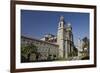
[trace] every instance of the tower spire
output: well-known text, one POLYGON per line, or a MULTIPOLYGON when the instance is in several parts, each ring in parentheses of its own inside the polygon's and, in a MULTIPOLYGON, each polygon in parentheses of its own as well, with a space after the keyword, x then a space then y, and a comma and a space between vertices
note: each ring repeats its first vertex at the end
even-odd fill
POLYGON ((60 16, 58 28, 64 28, 65 20, 64 22, 64 17, 62 16, 60 16))

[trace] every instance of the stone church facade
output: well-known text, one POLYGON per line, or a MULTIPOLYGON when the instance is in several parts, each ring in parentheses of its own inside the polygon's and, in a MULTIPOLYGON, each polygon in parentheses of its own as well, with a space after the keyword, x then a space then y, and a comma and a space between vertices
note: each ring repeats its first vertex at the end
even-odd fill
POLYGON ((73 56, 71 54, 73 53, 75 48, 73 40, 73 36, 71 24, 69 23, 66 24, 66 23, 63 16, 62 17, 61 15, 60 20, 58 24, 58 28, 57 37, 57 42, 59 45, 59 57, 67 59, 69 56, 73 56))
MULTIPOLYGON (((37 46, 38 51, 40 54, 38 58, 38 60, 39 60, 41 61, 50 59, 51 60, 59 60, 61 59, 68 60, 72 57, 77 56, 78 52, 77 48, 74 46, 73 35, 72 31, 72 27, 70 23, 66 23, 63 16, 61 16, 58 24, 58 29, 57 34, 56 36, 51 34, 48 34, 43 37, 44 38, 38 39, 30 38, 23 36, 21 36, 21 45, 35 44, 33 45, 37 46)), ((34 58, 33 61, 34 59, 35 61, 35 56, 34 56, 30 58, 34 58)))

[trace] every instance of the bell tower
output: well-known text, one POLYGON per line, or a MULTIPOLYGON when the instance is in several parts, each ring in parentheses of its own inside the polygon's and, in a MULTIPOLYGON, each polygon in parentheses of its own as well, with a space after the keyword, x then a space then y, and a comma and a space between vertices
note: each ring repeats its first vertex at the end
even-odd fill
POLYGON ((63 58, 64 48, 64 25, 65 23, 64 18, 65 17, 61 16, 59 21, 58 26, 57 38, 57 42, 59 46, 59 58, 63 58))
POLYGON ((69 59, 68 58, 73 56, 73 54, 72 54, 74 50, 74 46, 73 37, 72 28, 70 23, 67 23, 65 26, 65 21, 63 16, 61 16, 59 21, 58 26, 57 39, 57 43, 59 46, 59 58, 65 59, 69 59))
POLYGON ((68 23, 66 29, 66 37, 67 35, 66 41, 67 43, 66 46, 67 44, 66 51, 67 49, 66 54, 66 58, 71 57, 73 56, 74 46, 73 37, 72 28, 70 23, 68 23))

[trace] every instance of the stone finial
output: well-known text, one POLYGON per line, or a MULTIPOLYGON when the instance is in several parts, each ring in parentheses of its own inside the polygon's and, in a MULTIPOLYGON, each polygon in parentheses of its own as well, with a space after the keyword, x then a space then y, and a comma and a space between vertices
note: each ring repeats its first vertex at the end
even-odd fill
POLYGON ((60 16, 60 21, 64 21, 64 17, 62 16, 60 16))

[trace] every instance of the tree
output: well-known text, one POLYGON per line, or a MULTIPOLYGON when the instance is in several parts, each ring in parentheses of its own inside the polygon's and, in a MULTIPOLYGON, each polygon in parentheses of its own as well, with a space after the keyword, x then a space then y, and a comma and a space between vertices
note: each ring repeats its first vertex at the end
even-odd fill
POLYGON ((37 46, 33 45, 35 44, 30 44, 28 45, 22 45, 21 48, 21 58, 22 62, 29 62, 30 60, 30 55, 33 53, 37 54, 37 46))
POLYGON ((86 37, 85 37, 81 40, 83 41, 83 44, 82 47, 84 51, 84 47, 85 48, 89 49, 89 39, 86 37))
POLYGON ((86 37, 85 36, 82 40, 83 42, 82 46, 83 50, 83 59, 89 59, 89 39, 86 37))

